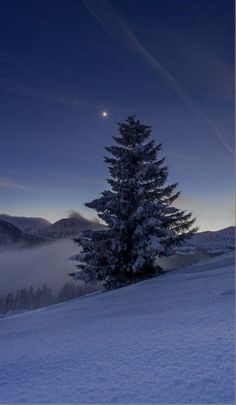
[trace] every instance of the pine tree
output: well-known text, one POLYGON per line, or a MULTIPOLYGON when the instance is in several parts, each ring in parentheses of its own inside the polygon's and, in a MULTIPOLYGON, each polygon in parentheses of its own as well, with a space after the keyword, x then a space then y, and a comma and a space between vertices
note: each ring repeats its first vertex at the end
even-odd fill
POLYGON ((61 288, 58 294, 57 298, 58 302, 61 302, 76 298, 77 296, 77 289, 75 284, 71 282, 70 283, 66 282, 61 288))
POLYGON ((151 137, 151 127, 141 124, 134 116, 130 116, 127 120, 119 124, 119 135, 113 137, 117 145, 106 148, 110 155, 104 158, 109 167, 111 178, 107 179, 111 189, 102 192, 101 197, 84 205, 97 211, 98 215, 107 225, 107 229, 96 231, 84 231, 75 241, 83 250, 73 258, 78 261, 77 267, 80 271, 70 274, 75 278, 88 282, 102 281, 107 289, 115 287, 156 275, 162 271, 158 264, 158 257, 167 256, 174 253, 174 248, 193 235, 197 228, 192 228, 195 221, 191 214, 174 207, 173 203, 181 193, 176 191, 177 184, 167 185, 168 169, 164 164, 165 158, 159 158, 159 153, 161 149, 161 144, 156 142, 151 137))
POLYGON ((41 291, 41 306, 46 306, 50 305, 54 303, 54 298, 52 290, 50 287, 48 287, 47 283, 45 283, 42 288, 41 291))

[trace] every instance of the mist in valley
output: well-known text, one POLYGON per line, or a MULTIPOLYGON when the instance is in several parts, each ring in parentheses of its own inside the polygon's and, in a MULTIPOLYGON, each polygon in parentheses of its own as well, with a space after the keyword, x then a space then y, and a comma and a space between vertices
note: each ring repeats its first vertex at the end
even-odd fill
POLYGON ((23 288, 28 288, 32 285, 35 287, 39 287, 46 283, 56 292, 65 282, 71 281, 71 278, 67 274, 75 270, 75 262, 69 260, 70 257, 78 252, 78 246, 70 239, 63 239, 46 243, 37 247, 23 248, 12 247, 0 249, 0 295, 4 294, 10 291, 23 288))
MULTIPOLYGON (((68 259, 79 252, 79 247, 69 238, 45 243, 42 245, 27 248, 11 247, 0 249, 0 295, 17 289, 28 288, 33 285, 36 289, 46 283, 56 292, 67 282, 73 281, 68 274, 75 270, 76 263, 68 259)), ((202 255, 199 251, 192 255, 176 255, 166 258, 158 259, 160 266, 165 270, 172 270, 183 266, 190 265, 194 262, 206 258, 206 255, 202 255)))

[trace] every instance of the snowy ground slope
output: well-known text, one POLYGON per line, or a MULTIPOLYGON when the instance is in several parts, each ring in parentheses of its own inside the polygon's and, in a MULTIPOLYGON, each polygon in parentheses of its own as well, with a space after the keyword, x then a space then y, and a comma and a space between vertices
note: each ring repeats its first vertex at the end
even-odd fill
POLYGON ((79 299, 56 306, 30 312, 0 320, 0 403, 189 403, 234 403, 234 356, 234 255, 228 254, 209 261, 124 288, 79 299))

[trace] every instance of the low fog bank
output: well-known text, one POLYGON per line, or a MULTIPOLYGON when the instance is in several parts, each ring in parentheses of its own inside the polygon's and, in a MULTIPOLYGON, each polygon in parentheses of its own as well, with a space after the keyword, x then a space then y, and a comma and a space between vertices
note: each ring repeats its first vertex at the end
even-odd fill
POLYGON ((57 290, 66 282, 71 281, 68 273, 72 272, 75 268, 75 263, 68 259, 70 257, 78 252, 78 247, 71 239, 62 239, 64 240, 59 240, 35 247, 21 249, 15 248, 11 248, 0 250, 0 295, 18 288, 23 288, 32 286, 38 287, 46 283, 53 289, 57 290))
MULTIPOLYGON (((35 247, 21 249, 17 248, 5 248, 0 251, 0 295, 13 290, 24 288, 28 288, 32 285, 35 287, 41 287, 45 282, 56 292, 65 282, 72 281, 67 274, 75 270, 75 263, 68 258, 79 252, 79 247, 70 239, 62 239, 35 247)), ((190 265, 197 261, 208 258, 210 256, 198 250, 195 254, 186 256, 182 255, 176 255, 168 258, 158 259, 158 262, 164 270, 171 270, 190 265)))
POLYGON ((200 249, 196 249, 195 253, 186 255, 181 254, 177 254, 169 257, 165 257, 158 259, 158 263, 164 270, 169 271, 177 269, 183 267, 189 266, 201 260, 205 260, 212 257, 213 256, 209 254, 200 249))

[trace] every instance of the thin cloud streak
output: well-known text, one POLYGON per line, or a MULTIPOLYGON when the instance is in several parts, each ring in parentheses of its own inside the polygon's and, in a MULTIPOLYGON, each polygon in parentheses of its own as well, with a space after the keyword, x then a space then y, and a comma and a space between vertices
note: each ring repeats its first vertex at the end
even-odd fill
POLYGON ((48 92, 41 88, 34 87, 25 83, 18 82, 7 78, 1 77, 0 80, 5 91, 17 94, 45 102, 49 102, 75 108, 82 107, 99 110, 102 108, 99 105, 92 103, 86 101, 81 98, 74 96, 56 93, 48 92))
POLYGON ((11 179, 6 178, 4 177, 0 177, 0 188, 6 188, 17 189, 21 189, 21 190, 25 189, 25 187, 24 185, 17 182, 11 179))
POLYGON ((130 46, 139 53, 148 64, 161 75, 184 103, 196 114, 203 119, 207 125, 211 128, 216 137, 225 148, 227 150, 234 155, 234 150, 227 142, 221 132, 216 125, 187 95, 183 87, 175 78, 145 47, 137 38, 127 23, 113 8, 107 0, 82 0, 85 6, 108 34, 113 38, 118 37, 118 39, 126 42, 127 38, 130 46))

